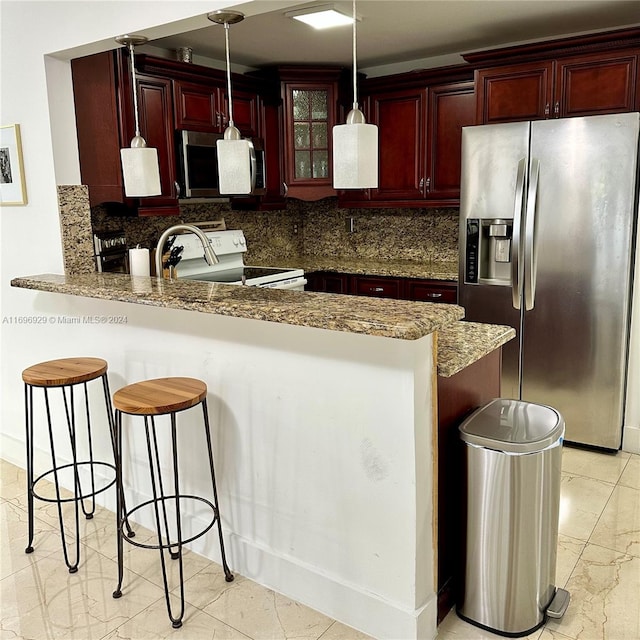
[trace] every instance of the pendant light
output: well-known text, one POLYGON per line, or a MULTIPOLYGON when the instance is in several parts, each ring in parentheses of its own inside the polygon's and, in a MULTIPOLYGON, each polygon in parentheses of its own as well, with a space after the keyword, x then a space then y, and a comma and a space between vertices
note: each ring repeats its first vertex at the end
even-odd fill
POLYGON ((241 195, 251 193, 252 187, 251 164, 250 144, 248 140, 242 138, 240 132, 234 125, 233 116, 229 46, 229 25, 237 23, 244 19, 244 13, 230 10, 220 10, 207 15, 208 20, 225 26, 225 42, 229 122, 224 134, 224 138, 216 142, 218 162, 219 191, 220 195, 241 195))
POLYGON ((130 148, 124 148, 120 150, 123 177, 124 181, 125 195, 129 197, 144 197, 161 195, 160 175, 157 149, 148 147, 146 142, 140 134, 134 55, 134 46, 146 43, 148 39, 144 36, 134 35, 126 35, 116 38, 116 42, 128 47, 130 53, 131 73, 135 123, 135 135, 131 142, 130 148))
POLYGON ((358 106, 357 95, 356 34, 356 0, 353 0, 353 21, 352 25, 353 55, 353 102, 352 109, 347 116, 346 124, 334 126, 333 131, 333 188, 338 189, 378 188, 378 129, 376 125, 367 124, 364 115, 358 106))

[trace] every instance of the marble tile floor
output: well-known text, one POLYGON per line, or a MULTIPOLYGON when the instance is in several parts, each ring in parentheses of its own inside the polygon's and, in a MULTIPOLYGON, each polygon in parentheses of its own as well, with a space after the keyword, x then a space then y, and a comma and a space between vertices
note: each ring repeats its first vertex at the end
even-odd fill
MULTIPOLYGON (((117 574, 115 544, 112 534, 113 513, 101 509, 91 521, 82 520, 82 560, 78 573, 70 576, 62 562, 55 506, 36 501, 36 553, 25 555, 26 519, 24 470, 0 460, 0 639, 137 640, 181 637, 190 640, 209 638, 229 639, 368 640, 365 635, 238 575, 233 583, 226 583, 220 566, 194 553, 185 553, 186 614, 183 630, 173 631, 167 618, 157 553, 125 546, 125 597, 115 601, 111 596, 117 574)), ((638 640, 640 632, 640 456, 620 452, 614 456, 565 447, 563 454, 563 469, 557 583, 571 591, 572 602, 563 620, 551 621, 528 638, 536 640, 638 640)), ((452 611, 438 628, 438 640, 482 640, 500 637, 463 622, 452 611)))

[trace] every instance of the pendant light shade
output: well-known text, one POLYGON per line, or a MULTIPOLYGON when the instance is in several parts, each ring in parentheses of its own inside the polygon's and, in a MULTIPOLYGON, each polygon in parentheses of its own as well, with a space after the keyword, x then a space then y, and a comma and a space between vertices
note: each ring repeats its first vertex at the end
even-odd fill
POLYGON ((128 47, 130 52, 131 74, 135 122, 135 135, 132 140, 129 148, 124 148, 120 150, 125 193, 129 197, 145 197, 161 195, 160 175, 157 149, 148 147, 144 138, 140 135, 134 58, 134 46, 147 42, 147 38, 143 36, 130 36, 126 35, 116 38, 117 42, 128 47))
POLYGON ((229 45, 229 25, 239 22, 244 19, 244 15, 240 12, 228 10, 224 11, 220 10, 207 15, 208 19, 225 27, 225 43, 227 82, 229 113, 229 123, 223 138, 216 143, 218 164, 219 194, 224 195, 243 195, 250 194, 252 190, 251 157, 251 149, 250 142, 242 138, 240 132, 234 125, 233 115, 229 45))
POLYGON ((353 1, 353 106, 347 117, 347 122, 343 125, 338 125, 333 128, 333 188, 338 189, 378 188, 378 129, 376 125, 367 124, 364 115, 359 109, 357 99, 356 31, 356 0, 353 1))

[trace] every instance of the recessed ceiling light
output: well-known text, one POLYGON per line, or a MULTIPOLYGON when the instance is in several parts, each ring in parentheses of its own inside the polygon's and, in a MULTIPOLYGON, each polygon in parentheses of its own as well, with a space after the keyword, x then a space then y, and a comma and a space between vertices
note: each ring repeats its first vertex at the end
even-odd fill
POLYGON ((353 20, 352 16, 347 15, 330 6, 323 5, 297 11, 293 11, 285 13, 286 16, 305 23, 316 29, 323 29, 352 24, 353 20))

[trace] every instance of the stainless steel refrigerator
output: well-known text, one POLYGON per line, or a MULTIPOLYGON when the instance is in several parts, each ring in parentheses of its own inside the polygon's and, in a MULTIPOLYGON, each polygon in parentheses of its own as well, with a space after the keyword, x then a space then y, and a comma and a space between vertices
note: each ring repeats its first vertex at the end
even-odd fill
POLYGON ((462 134, 459 303, 466 309, 466 320, 512 325, 518 336, 503 347, 502 396, 556 407, 566 421, 566 441, 617 450, 621 444, 629 335, 634 240, 638 211, 638 142, 640 114, 631 113, 465 127, 462 134))

